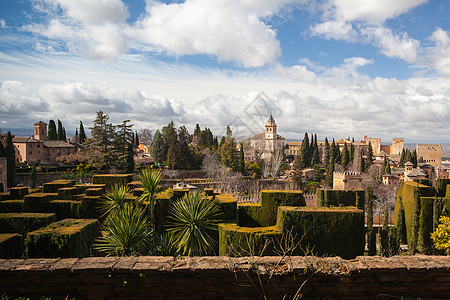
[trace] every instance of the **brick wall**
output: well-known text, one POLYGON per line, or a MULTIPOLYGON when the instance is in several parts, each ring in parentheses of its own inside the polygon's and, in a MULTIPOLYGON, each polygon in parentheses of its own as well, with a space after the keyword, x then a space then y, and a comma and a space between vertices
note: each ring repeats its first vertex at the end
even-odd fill
POLYGON ((44 295, 56 299, 61 299, 67 296, 85 299, 260 299, 264 293, 268 299, 293 299, 296 293, 307 299, 396 299, 405 298, 450 299, 450 258, 445 256, 418 256, 398 256, 389 258, 371 257, 359 257, 353 260, 344 260, 340 258, 293 257, 287 258, 280 263, 279 257, 245 258, 211 257, 180 258, 164 257, 87 258, 10 260, 0 259, 0 294, 17 295, 39 298, 44 295), (260 284, 255 270, 258 270, 262 284, 260 284))

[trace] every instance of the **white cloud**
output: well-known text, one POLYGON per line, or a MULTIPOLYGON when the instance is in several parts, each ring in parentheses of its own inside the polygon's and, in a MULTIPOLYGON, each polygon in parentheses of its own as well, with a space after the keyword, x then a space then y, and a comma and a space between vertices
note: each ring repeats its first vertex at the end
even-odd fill
POLYGON ((440 75, 446 77, 450 77, 450 40, 449 33, 441 28, 437 28, 433 33, 429 39, 435 44, 427 49, 424 58, 424 63, 432 68, 440 75))
POLYGON ((321 23, 312 25, 310 29, 313 35, 322 36, 327 39, 343 40, 350 41, 355 41, 357 36, 357 32, 353 28, 351 23, 345 21, 337 20, 330 20, 321 23))
POLYGON ((234 61, 246 67, 258 67, 274 61, 280 54, 280 44, 276 36, 276 32, 271 27, 264 23, 263 19, 274 15, 284 6, 294 0, 271 0, 259 1, 219 0, 215 1, 205 0, 192 0, 181 3, 164 4, 158 1, 147 1, 147 13, 136 24, 131 34, 138 40, 146 44, 153 46, 153 50, 164 52, 175 56, 201 54, 208 54, 214 56, 223 61, 234 61))
POLYGON ((354 21, 356 20, 373 22, 374 21, 383 21, 407 12, 412 9, 428 1, 429 0, 375 0, 332 0, 335 11, 336 18, 348 21, 354 21))
POLYGON ((0 18, 0 28, 5 29, 9 27, 7 26, 5 20, 2 18, 0 18))
POLYGON ((361 29, 361 33, 366 36, 370 40, 377 46, 380 48, 380 52, 388 57, 392 57, 399 58, 411 63, 416 61, 417 59, 418 52, 420 48, 420 42, 414 39, 409 37, 405 32, 400 35, 394 35, 390 29, 382 27, 368 27, 361 29))

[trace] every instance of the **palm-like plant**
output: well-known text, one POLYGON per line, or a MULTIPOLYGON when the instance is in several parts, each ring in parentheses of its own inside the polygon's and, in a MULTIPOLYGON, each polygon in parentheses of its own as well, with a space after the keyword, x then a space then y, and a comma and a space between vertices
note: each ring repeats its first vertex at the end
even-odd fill
POLYGON ((140 185, 143 190, 143 194, 139 197, 138 201, 147 206, 145 207, 149 207, 152 223, 154 226, 154 211, 156 199, 156 194, 160 191, 159 185, 162 179, 162 173, 158 170, 151 170, 147 168, 138 175, 138 179, 140 180, 140 185))
POLYGON ((128 196, 131 191, 129 187, 122 185, 115 185, 104 195, 102 205, 99 207, 103 217, 113 212, 120 210, 128 201, 128 196))
POLYGON ((129 203, 124 203, 121 208, 108 215, 102 232, 102 236, 96 242, 93 248, 108 255, 128 256, 133 255, 147 254, 151 240, 152 230, 144 209, 136 207, 129 203))
POLYGON ((169 212, 170 224, 168 231, 173 233, 174 237, 174 242, 181 254, 190 256, 197 255, 202 255, 211 254, 214 249, 215 240, 211 237, 210 232, 213 230, 217 230, 217 226, 219 222, 219 216, 221 215, 220 208, 212 201, 202 197, 196 192, 187 194, 172 206, 169 212))
POLYGON ((178 249, 174 243, 173 233, 169 232, 163 232, 163 233, 159 235, 157 233, 154 237, 151 251, 152 255, 163 256, 177 256, 179 252, 178 249))

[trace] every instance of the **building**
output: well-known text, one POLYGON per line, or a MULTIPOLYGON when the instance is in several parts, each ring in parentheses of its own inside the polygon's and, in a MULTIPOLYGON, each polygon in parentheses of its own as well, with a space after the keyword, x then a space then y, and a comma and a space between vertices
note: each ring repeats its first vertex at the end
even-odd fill
POLYGON ((399 176, 395 174, 385 174, 382 176, 383 182, 383 184, 388 186, 395 187, 399 187, 400 183, 400 176, 399 176))
POLYGON ((4 192, 7 191, 7 161, 6 157, 0 157, 0 183, 2 184, 0 187, 0 192, 4 192))
POLYGON ((407 182, 408 181, 413 181, 417 179, 426 179, 427 177, 426 173, 423 172, 422 169, 418 168, 414 169, 413 166, 414 165, 410 162, 406 162, 408 163, 405 163, 405 169, 403 179, 403 181, 407 182))
POLYGON ((47 134, 47 124, 41 121, 34 124, 34 135, 27 137, 13 137, 13 143, 15 151, 16 162, 38 162, 42 164, 46 164, 53 165, 57 163, 56 159, 60 156, 74 153, 78 150, 77 146, 69 141, 52 141, 46 140, 47 134))
POLYGON ((265 126, 265 132, 256 135, 249 139, 249 148, 253 155, 247 155, 247 157, 253 157, 253 161, 258 159, 267 160, 271 160, 273 153, 278 150, 285 151, 286 146, 286 142, 285 138, 277 134, 277 126, 275 120, 271 114, 265 126))
POLYGON ((440 167, 441 163, 442 155, 442 148, 440 144, 417 144, 416 146, 417 156, 419 160, 425 163, 429 163, 431 165, 436 168, 440 167))
POLYGON ((360 172, 356 172, 347 171, 343 172, 333 172, 333 189, 336 190, 347 190, 358 189, 362 188, 362 177, 360 172))

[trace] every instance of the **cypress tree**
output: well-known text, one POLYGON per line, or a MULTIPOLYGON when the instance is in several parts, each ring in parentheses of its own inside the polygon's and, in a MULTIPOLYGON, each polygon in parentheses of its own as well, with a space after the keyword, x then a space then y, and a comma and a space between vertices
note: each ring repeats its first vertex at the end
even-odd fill
POLYGON ((370 167, 373 163, 373 152, 372 147, 370 142, 369 141, 368 149, 366 157, 366 162, 365 160, 366 165, 365 166, 365 170, 369 170, 370 167))
POLYGON ((243 145, 244 144, 240 143, 239 161, 239 172, 242 174, 244 174, 245 170, 245 165, 244 154, 243 145))
POLYGON ((8 188, 16 186, 15 185, 15 151, 12 139, 12 135, 11 135, 10 131, 8 131, 6 139, 6 147, 5 151, 7 162, 7 186, 8 188))
POLYGON ((389 227, 388 223, 389 213, 389 208, 386 200, 385 202, 384 219, 383 223, 383 227, 381 228, 380 235, 380 256, 388 257, 389 255, 389 227))
POLYGON ((399 163, 399 167, 402 167, 400 168, 404 167, 405 161, 405 157, 406 153, 405 152, 405 148, 403 148, 401 154, 400 160, 399 163))
POLYGON ((333 174, 335 169, 334 166, 334 158, 335 157, 331 156, 328 164, 326 174, 325 183, 328 187, 333 188, 333 174))
POLYGON ((409 149, 406 149, 405 152, 405 158, 404 163, 411 162, 412 162, 412 155, 409 149))
POLYGON ((36 170, 36 165, 34 162, 32 165, 32 169, 30 175, 31 188, 35 188, 36 186, 36 181, 37 177, 36 170))
POLYGON ((133 147, 131 143, 128 143, 127 149, 126 162, 126 173, 128 174, 132 174, 134 171, 135 164, 134 159, 134 154, 133 147))
POLYGON ((417 249, 419 230, 420 210, 420 197, 418 188, 414 188, 414 210, 413 221, 413 225, 411 229, 411 237, 410 241, 409 250, 411 255, 415 254, 417 249))
POLYGON ((416 149, 414 149, 411 156, 411 161, 413 165, 414 168, 417 168, 417 162, 418 164, 417 155, 416 149))
POLYGON ((355 149, 353 143, 351 143, 350 146, 350 162, 353 162, 354 160, 355 149))
POLYGON ((324 167, 327 167, 330 157, 330 145, 329 145, 327 137, 325 137, 324 147, 323 151, 322 164, 324 167))
POLYGON ((84 127, 82 121, 80 121, 79 138, 79 143, 82 144, 86 141, 86 136, 84 127))
POLYGON ((163 138, 159 130, 157 130, 151 143, 150 146, 149 153, 150 151, 151 156, 156 163, 162 163, 165 161, 164 150, 165 146, 163 138))
POLYGON ((376 234, 373 227, 373 191, 371 187, 368 187, 366 191, 366 202, 368 215, 367 218, 367 232, 368 256, 372 256, 376 255, 376 234))
POLYGON ((64 127, 63 128, 63 133, 62 140, 66 141, 67 139, 66 135, 66 131, 64 127))
POLYGON ((0 142, 0 157, 5 157, 6 155, 6 150, 2 142, 0 142))
POLYGON ((361 149, 360 154, 360 159, 359 157, 360 161, 359 161, 360 163, 360 171, 361 173, 365 173, 365 160, 363 155, 363 151, 361 149))
POLYGON ((64 136, 62 122, 58 119, 57 137, 57 140, 64 140, 64 136))
POLYGON ((294 160, 292 173, 291 174, 291 181, 293 188, 298 190, 302 188, 302 175, 301 171, 302 169, 302 165, 300 155, 296 155, 294 160))
POLYGON ((50 119, 49 121, 48 130, 48 134, 46 139, 49 140, 57 140, 58 138, 57 134, 56 127, 54 120, 50 119))
POLYGON ((139 136, 137 131, 135 131, 135 145, 134 145, 136 148, 139 147, 140 142, 139 140, 139 136))
POLYGON ((344 169, 345 170, 346 170, 350 161, 349 153, 346 142, 344 142, 344 144, 341 159, 341 164, 344 169))
POLYGON ((403 197, 399 197, 399 201, 400 205, 398 215, 396 227, 397 229, 397 235, 398 243, 401 244, 406 244, 407 240, 406 236, 406 232, 405 213, 402 198, 403 197))
POLYGON ((310 165, 311 160, 310 159, 310 148, 308 135, 306 132, 303 140, 300 151, 301 168, 304 169, 309 167, 310 165))

